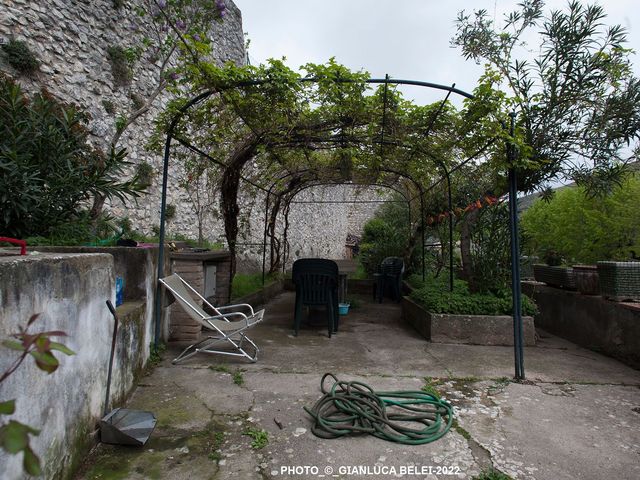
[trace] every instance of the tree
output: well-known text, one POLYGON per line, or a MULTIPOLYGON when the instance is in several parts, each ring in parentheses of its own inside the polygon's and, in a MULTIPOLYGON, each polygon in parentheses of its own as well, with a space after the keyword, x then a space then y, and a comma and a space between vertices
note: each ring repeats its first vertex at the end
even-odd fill
POLYGON ((106 198, 118 198, 123 201, 138 196, 141 190, 136 177, 126 181, 121 180, 126 164, 126 151, 112 148, 107 154, 87 143, 86 116, 74 107, 60 104, 45 90, 28 98, 22 92, 20 86, 8 77, 0 75, 0 193, 0 231, 19 238, 36 235, 46 235, 57 226, 73 219, 87 202, 98 196, 106 198))
POLYGON ((522 216, 522 225, 525 242, 524 248, 531 254, 543 257, 547 251, 556 251, 567 263, 594 263, 600 260, 626 260, 640 257, 640 217, 636 209, 640 203, 640 177, 636 174, 626 179, 622 185, 614 189, 612 193, 604 198, 587 198, 582 187, 569 187, 559 190, 551 200, 538 199, 522 216))
MULTIPOLYGON (((116 86, 128 89, 133 108, 116 111, 115 131, 108 143, 115 149, 121 137, 139 118, 146 114, 160 95, 167 91, 178 93, 181 85, 187 83, 188 72, 198 69, 200 62, 209 60, 213 50, 212 30, 214 23, 222 21, 226 13, 225 0, 139 0, 132 9, 133 16, 129 19, 130 27, 134 33, 126 44, 110 46, 108 53, 116 86), (131 85, 137 70, 155 70, 154 84, 150 86, 131 85)), ((95 218, 101 213, 106 197, 100 194, 95 197, 91 212, 95 218)))
MULTIPOLYGON (((566 10, 556 10, 544 15, 544 2, 540 0, 523 0, 519 9, 506 16, 503 28, 496 27, 484 9, 470 14, 460 12, 457 19, 457 33, 452 40, 453 45, 461 48, 464 58, 488 64, 476 95, 485 108, 489 97, 500 112, 493 123, 480 124, 491 136, 501 129, 500 122, 505 122, 507 109, 517 111, 518 130, 516 139, 520 148, 521 189, 525 191, 533 189, 558 176, 570 178, 584 186, 587 193, 593 195, 609 191, 621 182, 625 172, 624 164, 637 154, 640 135, 640 82, 632 73, 625 29, 618 25, 605 27, 606 14, 600 5, 584 5, 578 0, 570 1, 566 10), (541 47, 535 46, 537 54, 528 53, 525 39, 536 33, 541 47)), ((504 158, 504 151, 494 153, 504 158)))

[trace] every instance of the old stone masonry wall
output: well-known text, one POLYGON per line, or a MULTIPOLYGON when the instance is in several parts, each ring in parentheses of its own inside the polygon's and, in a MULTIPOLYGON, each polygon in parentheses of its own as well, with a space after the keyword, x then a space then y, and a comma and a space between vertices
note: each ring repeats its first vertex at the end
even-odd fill
MULTIPOLYGON (((89 129, 92 143, 106 151, 115 137, 118 122, 136 110, 136 98, 147 98, 158 85, 160 66, 139 62, 136 66, 132 80, 128 85, 120 86, 113 75, 108 52, 111 47, 130 47, 141 41, 150 27, 140 23, 134 10, 138 0, 115 1, 111 0, 0 0, 0 41, 24 40, 40 62, 39 71, 30 77, 20 75, 0 57, 0 70, 19 80, 27 91, 36 91, 45 86, 59 100, 78 105, 90 115, 89 129)), ((290 239, 292 259, 307 256, 343 257, 347 233, 359 235, 364 222, 371 217, 378 204, 301 204, 292 207, 290 239)), ((148 163, 154 172, 148 194, 126 206, 116 203, 106 206, 114 218, 129 218, 134 228, 150 235, 159 224, 161 155, 149 152, 146 147, 153 129, 153 121, 169 101, 170 95, 165 92, 156 98, 147 112, 126 128, 116 143, 118 148, 127 148, 131 175, 138 164, 148 163)), ((207 204, 207 212, 199 223, 193 207, 193 198, 180 185, 185 172, 175 163, 169 171, 168 203, 174 213, 167 223, 167 233, 197 238, 200 226, 205 238, 211 241, 224 241, 224 226, 218 214, 219 204, 217 193, 201 196, 199 201, 207 204)), ((245 51, 241 12, 230 0, 226 0, 227 10, 223 22, 213 24, 214 58, 220 64, 230 60, 242 65, 245 60, 245 51)), ((239 203, 248 207, 243 210, 241 257, 248 259, 247 268, 252 269, 261 263, 261 245, 263 237, 264 199, 245 192, 239 203)), ((317 188, 299 194, 298 201, 356 198, 381 198, 375 189, 361 189, 357 196, 340 187, 317 188)))
MULTIPOLYGON (((62 101, 78 105, 91 116, 89 127, 93 144, 104 149, 108 148, 116 132, 118 120, 136 110, 136 98, 145 98, 157 87, 160 68, 157 64, 138 62, 129 85, 119 87, 113 75, 108 52, 111 47, 131 47, 142 41, 149 27, 140 23, 134 9, 138 0, 115 2, 111 0, 0 0, 0 42, 12 39, 25 41, 40 62, 39 70, 32 78, 21 76, 0 58, 0 70, 18 79, 26 90, 35 91, 44 86, 56 97, 62 101)), ((153 130, 153 121, 171 98, 168 93, 162 93, 152 104, 150 109, 125 130, 117 143, 118 148, 127 148, 128 160, 136 164, 147 161, 157 173, 152 179, 150 193, 126 209, 117 204, 111 205, 111 212, 116 218, 129 217, 136 228, 150 234, 153 226, 159 223, 161 157, 157 154, 148 152, 145 147, 153 130)), ((221 64, 230 60, 242 65, 245 60, 244 38, 241 13, 231 0, 225 0, 227 8, 223 23, 213 23, 212 34, 215 60, 221 64)), ((191 236, 197 235, 194 221, 190 217, 189 199, 178 185, 179 169, 173 168, 170 174, 168 202, 176 207, 183 220, 173 222, 172 229, 191 236)))

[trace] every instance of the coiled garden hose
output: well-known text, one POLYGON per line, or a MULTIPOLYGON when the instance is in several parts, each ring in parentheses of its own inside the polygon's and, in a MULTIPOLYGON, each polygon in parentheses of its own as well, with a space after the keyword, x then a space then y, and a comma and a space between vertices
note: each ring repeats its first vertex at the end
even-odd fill
POLYGON ((421 391, 383 391, 377 392, 364 383, 355 381, 348 382, 340 381, 333 373, 325 373, 322 378, 320 387, 323 395, 311 408, 304 407, 305 411, 314 418, 315 422, 311 430, 314 435, 327 439, 335 438, 354 433, 366 433, 385 440, 410 445, 421 445, 437 440, 447 433, 453 423, 453 408, 449 403, 431 394, 421 391), (335 381, 329 390, 325 389, 325 381, 328 376, 335 381))

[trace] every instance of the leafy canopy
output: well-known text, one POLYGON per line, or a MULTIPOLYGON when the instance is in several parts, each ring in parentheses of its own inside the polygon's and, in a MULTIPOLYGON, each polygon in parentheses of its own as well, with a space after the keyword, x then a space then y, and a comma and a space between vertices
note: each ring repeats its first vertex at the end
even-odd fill
MULTIPOLYGON (((457 19, 457 33, 451 43, 460 48, 464 58, 487 64, 475 100, 499 113, 513 109, 517 112, 518 128, 516 136, 520 149, 523 190, 530 190, 550 179, 560 176, 570 178, 585 186, 587 193, 594 195, 609 191, 620 182, 626 170, 619 166, 629 159, 632 149, 637 152, 640 135, 640 82, 632 73, 626 30, 619 25, 607 26, 605 10, 600 5, 586 5, 576 0, 569 1, 567 9, 544 12, 544 2, 540 0, 523 0, 518 9, 506 15, 503 26, 497 26, 486 11, 460 12, 457 19)), ((504 114, 494 120, 489 116, 477 124, 479 131, 492 136, 499 130, 504 114)))
POLYGON ((553 198, 548 201, 539 198, 522 216, 522 225, 525 242, 524 246, 531 254, 535 254, 542 258, 547 251, 555 251, 569 263, 594 263, 601 260, 625 260, 640 256, 640 217, 637 212, 640 201, 640 178, 637 174, 631 176, 608 196, 604 198, 587 198, 582 187, 568 187, 557 191, 553 198))

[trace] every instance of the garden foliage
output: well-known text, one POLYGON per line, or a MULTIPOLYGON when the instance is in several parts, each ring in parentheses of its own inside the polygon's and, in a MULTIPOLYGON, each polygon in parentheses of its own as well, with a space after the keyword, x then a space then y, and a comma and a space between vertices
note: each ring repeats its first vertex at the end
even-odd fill
MULTIPOLYGON (((471 293, 466 281, 455 279, 453 292, 449 291, 447 278, 443 276, 435 278, 430 276, 424 282, 417 276, 412 276, 411 283, 415 288, 410 296, 413 300, 423 305, 428 312, 437 313, 480 315, 512 315, 512 298, 510 289, 504 289, 490 293, 471 293)), ((522 300, 522 315, 534 315, 537 311, 535 304, 524 294, 522 300)))
POLYGON ((568 263, 594 263, 600 260, 627 260, 640 257, 640 216, 637 209, 640 204, 640 176, 633 175, 606 197, 591 198, 585 195, 585 190, 580 187, 569 187, 558 190, 550 201, 539 199, 522 215, 521 224, 525 240, 524 247, 528 252, 541 258, 549 251, 555 251, 568 263))
MULTIPOLYGON (((409 232, 408 207, 405 202, 386 203, 380 208, 374 217, 365 224, 360 245, 359 260, 366 272, 370 276, 377 272, 381 263, 384 258, 392 256, 402 257, 407 246, 409 232)), ((402 198, 398 195, 391 198, 395 200, 402 198)))
POLYGON ((6 235, 21 238, 37 235, 45 236, 50 234, 55 228, 76 220, 82 210, 96 194, 125 201, 137 196, 141 190, 135 177, 129 180, 123 180, 127 164, 125 150, 112 150, 106 154, 87 143, 88 132, 85 127, 87 116, 75 108, 59 103, 45 90, 28 98, 17 83, 5 76, 0 76, 0 230, 6 235))

